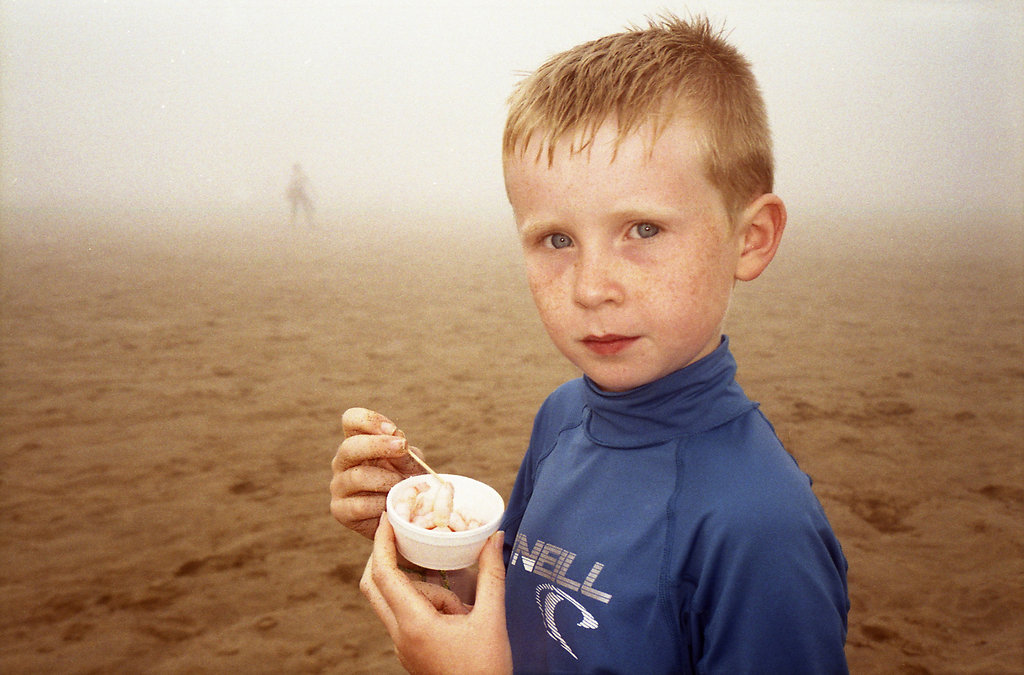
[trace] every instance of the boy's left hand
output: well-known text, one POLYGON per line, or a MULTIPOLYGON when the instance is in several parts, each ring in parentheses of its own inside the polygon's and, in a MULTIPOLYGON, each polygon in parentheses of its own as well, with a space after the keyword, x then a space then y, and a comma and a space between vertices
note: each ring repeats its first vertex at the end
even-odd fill
POLYGON ((504 594, 505 571, 501 551, 503 536, 500 532, 490 538, 480 553, 475 603, 472 607, 465 605, 451 592, 437 586, 413 582, 398 568, 394 534, 385 514, 376 530, 373 551, 359 585, 391 637, 402 665, 412 674, 471 673, 512 673, 512 660, 505 619, 504 594))

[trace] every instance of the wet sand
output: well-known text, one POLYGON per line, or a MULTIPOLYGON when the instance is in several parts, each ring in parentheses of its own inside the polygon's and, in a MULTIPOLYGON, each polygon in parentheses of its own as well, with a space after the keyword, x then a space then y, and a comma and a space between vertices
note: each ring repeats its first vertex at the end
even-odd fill
MULTIPOLYGON (((345 217, 314 233, 230 216, 38 216, 6 212, 0 238, 0 673, 400 672, 385 634, 356 588, 370 545, 335 523, 328 513, 329 462, 341 437, 341 412, 354 404, 377 408, 393 418, 438 469, 484 479, 507 497, 536 409, 553 387, 576 374, 548 343, 529 300, 509 225, 439 220, 436 228, 451 234, 387 234, 388 218, 345 217)), ((1024 673, 1024 257, 1020 222, 1014 235, 991 233, 967 247, 927 229, 793 221, 777 260, 761 279, 739 287, 727 327, 747 393, 760 403, 813 483, 850 560, 851 611, 847 654, 854 673, 1024 673)))

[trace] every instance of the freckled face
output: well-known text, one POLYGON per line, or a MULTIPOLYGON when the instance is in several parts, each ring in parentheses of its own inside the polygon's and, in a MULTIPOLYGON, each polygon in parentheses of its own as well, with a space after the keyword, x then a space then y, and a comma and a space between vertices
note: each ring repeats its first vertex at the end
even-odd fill
POLYGON ((532 148, 523 158, 506 163, 506 185, 522 243, 530 289, 547 332, 559 350, 603 389, 617 392, 649 383, 705 356, 718 346, 742 245, 738 234, 732 234, 721 194, 703 176, 695 131, 684 121, 667 128, 651 150, 643 135, 633 133, 614 150, 615 126, 607 123, 599 130, 590 151, 571 155, 566 141, 558 145, 550 167, 545 152, 537 162, 532 148))

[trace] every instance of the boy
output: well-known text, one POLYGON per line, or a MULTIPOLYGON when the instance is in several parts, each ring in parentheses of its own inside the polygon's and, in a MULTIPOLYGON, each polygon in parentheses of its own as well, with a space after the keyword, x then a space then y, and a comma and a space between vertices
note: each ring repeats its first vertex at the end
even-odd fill
POLYGON ((585 374, 557 389, 541 407, 502 522, 505 570, 493 544, 482 551, 476 601, 472 609, 438 588, 412 583, 398 570, 391 527, 379 516, 384 493, 412 468, 398 464, 405 440, 390 421, 368 410, 349 410, 344 421, 346 439, 335 457, 332 511, 341 522, 376 540, 361 586, 391 635, 403 664, 413 672, 507 672, 513 663, 516 672, 616 672, 845 673, 846 561, 807 479, 782 447, 771 426, 734 380, 736 366, 721 328, 735 281, 756 279, 777 251, 786 218, 783 202, 772 193, 772 154, 764 106, 747 62, 702 19, 685 22, 669 16, 657 24, 596 40, 555 56, 519 85, 512 97, 503 143, 506 187, 524 252, 529 285, 545 328, 557 348, 585 374))

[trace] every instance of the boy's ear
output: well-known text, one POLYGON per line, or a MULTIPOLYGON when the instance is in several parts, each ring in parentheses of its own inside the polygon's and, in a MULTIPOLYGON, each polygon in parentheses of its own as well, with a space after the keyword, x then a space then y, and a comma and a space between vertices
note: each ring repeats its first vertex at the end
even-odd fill
POLYGON ((787 219, 784 203, 778 196, 768 192, 755 200, 743 211, 739 224, 739 235, 740 255, 736 269, 735 278, 742 281, 749 281, 758 277, 772 260, 780 243, 787 219))

